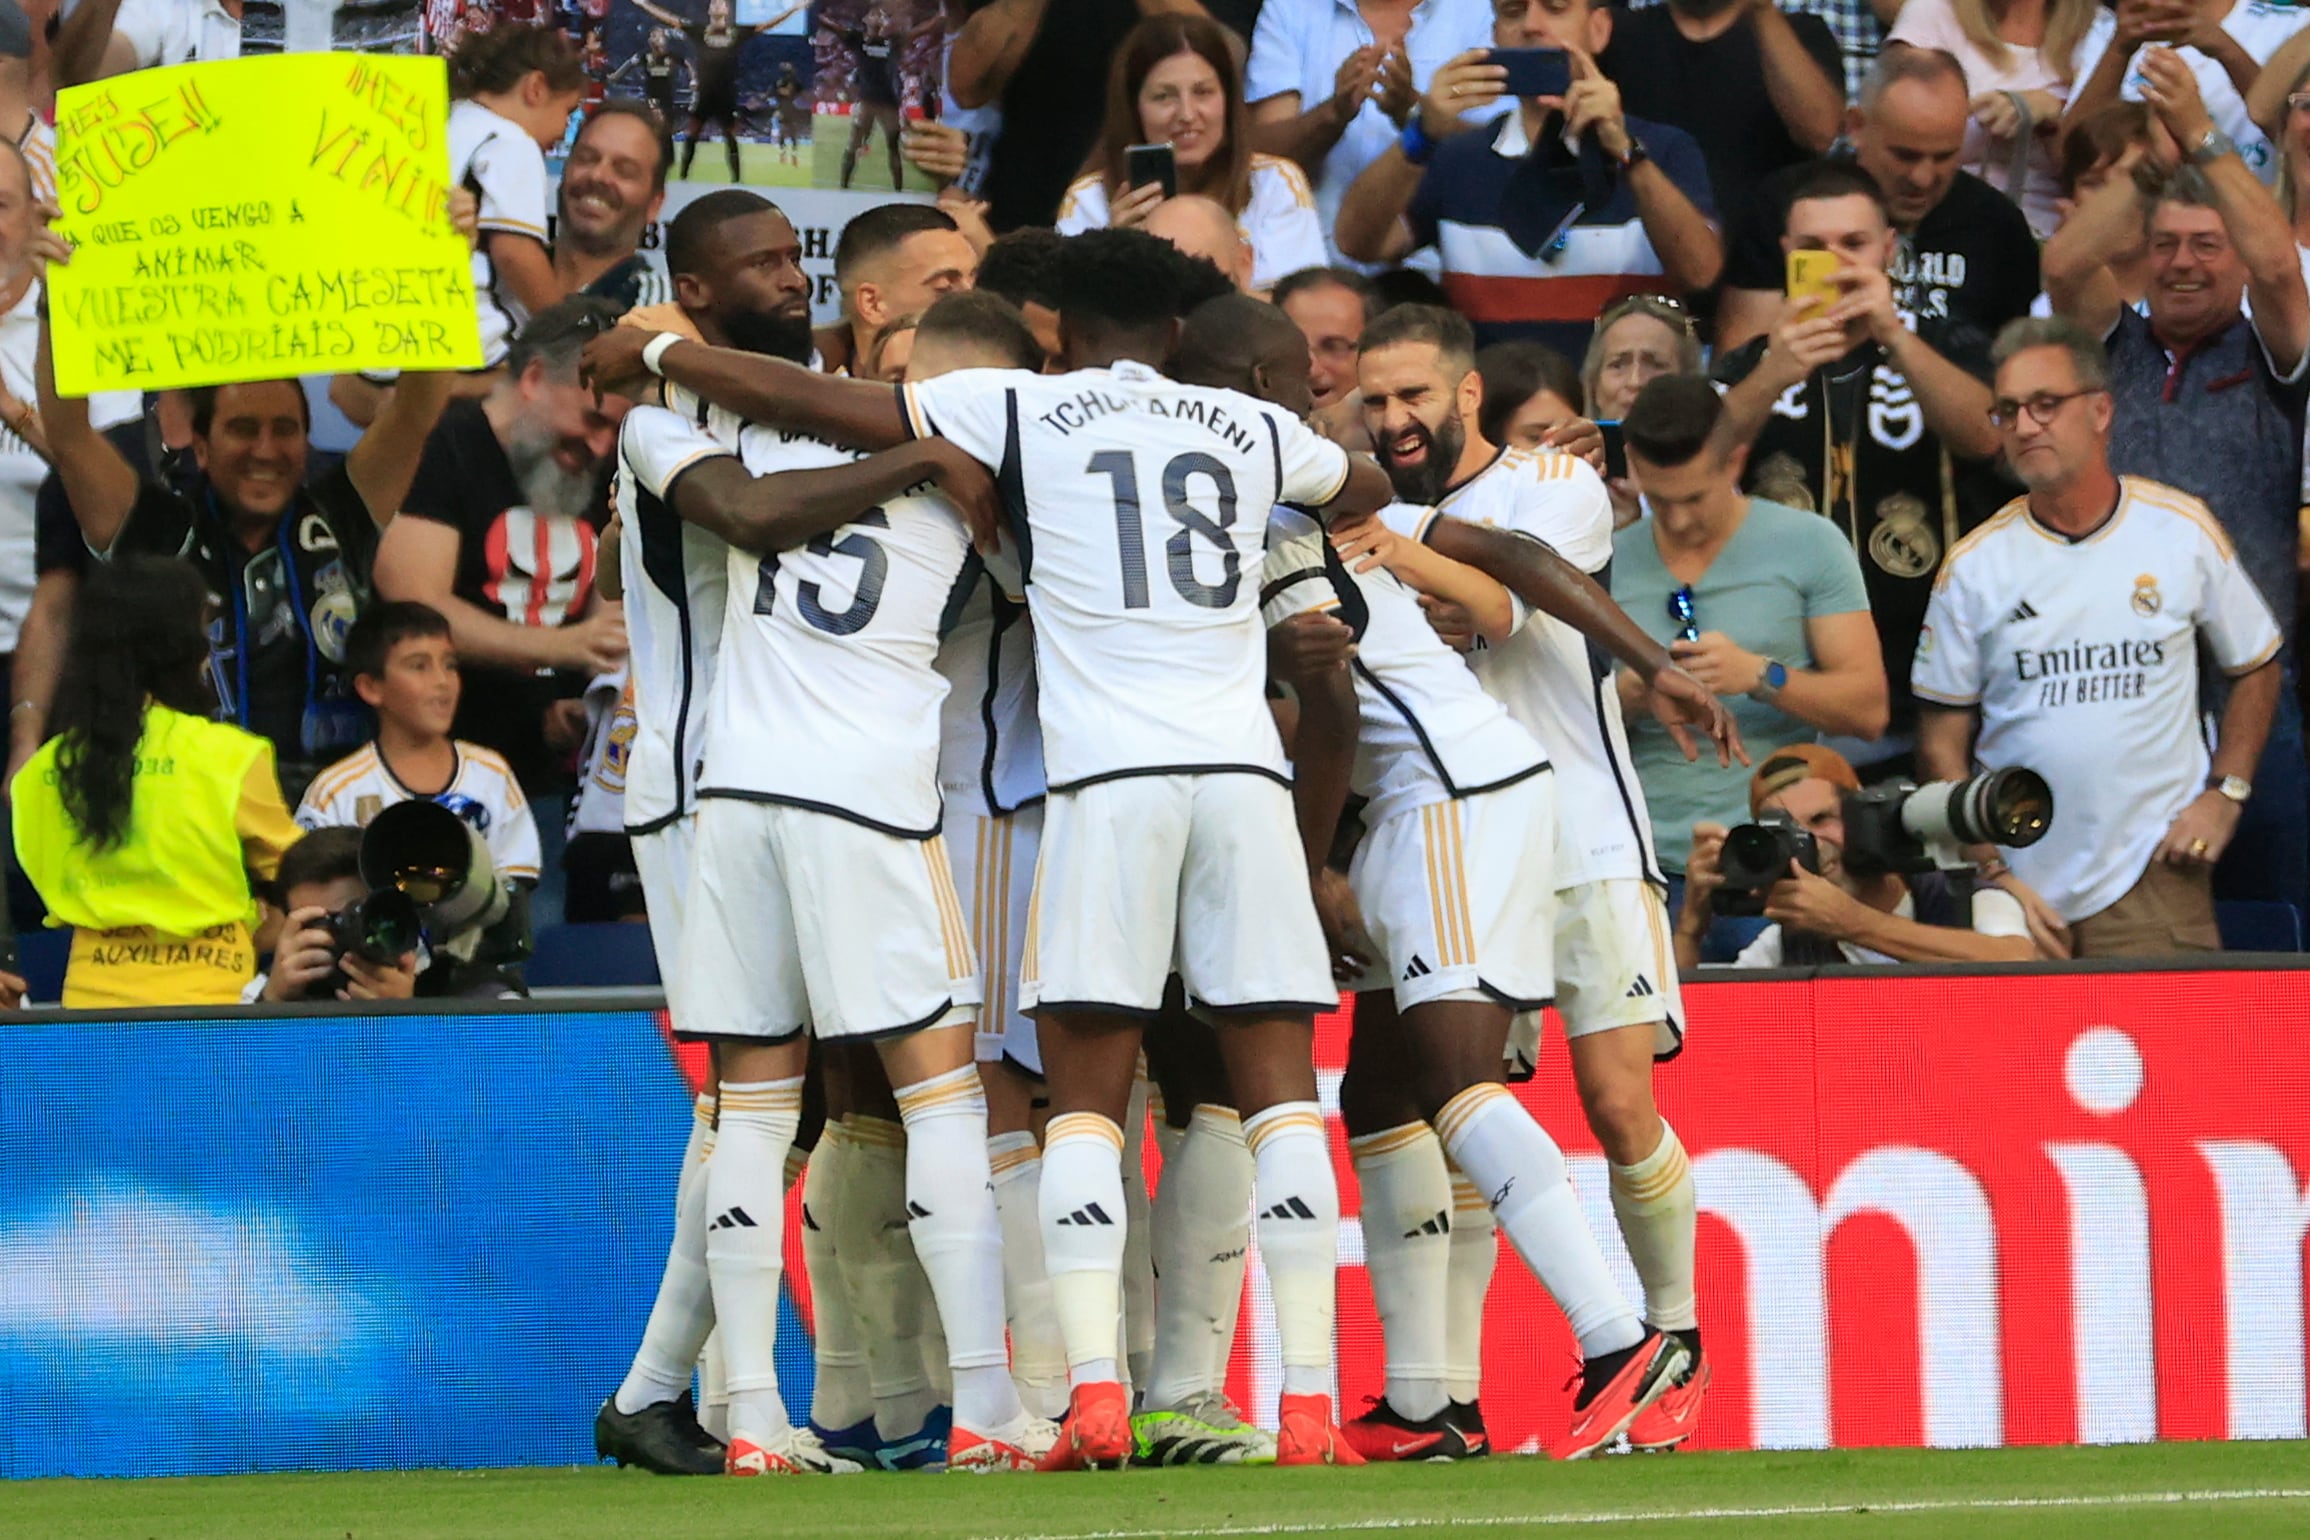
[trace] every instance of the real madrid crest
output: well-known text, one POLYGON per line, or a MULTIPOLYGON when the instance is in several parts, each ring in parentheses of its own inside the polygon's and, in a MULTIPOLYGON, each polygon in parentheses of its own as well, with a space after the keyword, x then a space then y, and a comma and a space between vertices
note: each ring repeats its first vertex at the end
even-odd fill
POLYGON ((2135 612, 2145 617, 2157 615, 2162 607, 2162 598, 2155 575, 2146 573, 2136 577, 2130 603, 2135 612))
POLYGON ((1937 568, 1942 554, 1939 536, 1932 526, 1925 502, 1908 492, 1897 492, 1880 501, 1876 509, 1876 523, 1866 543, 1870 557, 1885 572, 1897 578, 1914 579, 1928 575, 1937 568))
POLYGON ((311 636, 316 650, 332 665, 343 665, 346 655, 345 643, 357 609, 356 598, 342 587, 322 593, 309 614, 311 636))
POLYGON ((1784 451, 1773 454, 1754 469, 1751 481, 1752 495, 1804 512, 1819 512, 1817 498, 1809 484, 1804 470, 1795 457, 1784 451))

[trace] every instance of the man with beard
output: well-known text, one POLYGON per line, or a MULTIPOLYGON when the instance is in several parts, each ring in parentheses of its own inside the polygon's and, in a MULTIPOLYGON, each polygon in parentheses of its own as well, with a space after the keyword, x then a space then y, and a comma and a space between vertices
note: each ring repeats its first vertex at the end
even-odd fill
MULTIPOLYGON (((696 768, 704 752, 705 711, 721 641, 730 548, 717 533, 677 518, 666 498, 671 482, 651 469, 693 462, 661 453, 652 437, 695 437, 695 399, 684 399, 681 418, 649 413, 621 435, 617 552, 627 588, 635 733, 627 760, 624 811, 674 1020, 686 1020, 677 962, 691 871, 696 768)), ((598 1456, 668 1475, 719 1473, 725 1456, 719 1443, 702 1433, 683 1398, 716 1317, 706 1272, 707 1215, 702 1163, 711 1144, 712 1099, 701 1096, 681 1170, 673 1243, 640 1347, 622 1385, 596 1414, 595 1445, 598 1456)), ((667 229, 666 260, 681 313, 707 342, 807 363, 811 351, 809 282, 795 230, 778 208, 753 192, 731 189, 705 195, 685 208, 667 229)), ((737 450, 740 419, 709 408, 703 431, 727 451, 737 450)), ((822 1279, 815 1293, 824 1312, 834 1291, 822 1279)))
MULTIPOLYGON (((1691 1359, 1676 1382, 1624 1429, 1644 1448, 1671 1448, 1689 1435, 1708 1377, 1693 1306, 1695 1197, 1686 1154, 1653 1103, 1652 1063, 1682 1051, 1683 1022, 1660 873, 1616 695, 1604 683, 1585 637, 1560 621, 1536 614, 1508 641, 1475 657, 1477 677, 1554 762, 1559 810, 1554 855, 1554 999, 1564 1019, 1573 1076, 1592 1131, 1610 1163, 1613 1207, 1646 1295, 1645 1326, 1677 1338, 1691 1359)), ((1498 449, 1481 434, 1482 389, 1469 322, 1442 308, 1403 305, 1380 316, 1360 339, 1359 377, 1365 425, 1402 503, 1436 507, 1390 525, 1458 559, 1488 567, 1472 523, 1526 536, 1589 574, 1602 574, 1613 558, 1613 511, 1602 480, 1572 455, 1498 449)), ((1350 1131, 1390 1158, 1372 1180, 1392 1204, 1406 1181, 1440 1194, 1448 1180, 1400 1063, 1381 1058, 1341 1090, 1350 1131), (1411 1165, 1414 1146, 1435 1152, 1411 1165)), ((1353 1433, 1367 1453, 1380 1436, 1448 1444, 1482 1428, 1475 1410, 1477 1353, 1447 1352, 1455 1368, 1442 1387, 1459 1419, 1423 1420, 1436 1406, 1383 1400, 1353 1433)), ((1454 1248, 1440 1269, 1451 1282, 1433 1294, 1464 1341, 1477 1329, 1492 1247, 1454 1248)), ((1588 1369, 1574 1409, 1575 1430, 1592 1427, 1634 1340, 1624 1322, 1617 1338, 1582 1339, 1588 1369)), ((1375 1289, 1417 1251, 1423 1238, 1371 1226, 1375 1289)), ((1536 1057, 1538 1014, 1520 1014, 1508 1048, 1510 1065, 1528 1077, 1536 1057)), ((1478 1175, 1454 1142, 1461 1126, 1448 1115, 1432 1120, 1464 1171, 1478 1175)), ((1468 1227, 1479 1210, 1442 1202, 1468 1227)), ((1699 762, 1732 774, 1729 754, 1699 762)))
POLYGON ((612 325, 616 310, 600 298, 567 298, 528 320, 512 344, 507 368, 484 399, 456 401, 443 413, 397 519, 387 529, 376 553, 376 582, 381 596, 427 603, 448 616, 466 677, 455 733, 504 754, 534 804, 548 846, 536 917, 541 924, 558 919, 558 841, 569 785, 561 760, 583 729, 581 690, 594 675, 618 667, 627 652, 620 606, 592 600, 598 529, 605 516, 601 478, 626 402, 600 401, 578 381, 577 365, 585 340, 612 325))
POLYGON ((605 102, 590 113, 569 154, 559 189, 552 255, 557 279, 568 292, 596 295, 624 309, 667 301, 666 282, 639 253, 644 229, 658 218, 663 204, 667 165, 660 120, 651 107, 623 98, 605 102))

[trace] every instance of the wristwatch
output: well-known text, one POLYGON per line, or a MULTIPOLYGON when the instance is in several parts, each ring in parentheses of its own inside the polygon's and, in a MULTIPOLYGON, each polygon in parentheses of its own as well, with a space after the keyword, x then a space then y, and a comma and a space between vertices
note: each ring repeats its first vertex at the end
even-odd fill
POLYGON ((2235 804, 2245 805, 2252 796, 2252 784, 2243 777, 2230 775, 2226 776, 2209 776, 2205 788, 2215 791, 2235 804))
POLYGON ((1652 159, 1649 149, 1640 138, 1630 132, 1626 151, 1619 161, 1619 170, 1623 176, 1633 171, 1636 166, 1652 159))
POLYGON ((1399 137, 1398 146, 1407 162, 1416 167, 1426 166, 1438 146, 1422 129, 1418 113, 1415 111, 1405 125, 1399 137))
POLYGON ((1768 657, 1764 659, 1758 685, 1748 693, 1751 699, 1765 701, 1780 691, 1786 684, 1788 677, 1788 668, 1779 660, 1768 657))
POLYGON ((2187 154, 2186 159, 2190 164, 2204 166, 2223 156, 2235 153, 2237 149, 2235 141, 2218 126, 2210 126, 2206 133, 2187 154))

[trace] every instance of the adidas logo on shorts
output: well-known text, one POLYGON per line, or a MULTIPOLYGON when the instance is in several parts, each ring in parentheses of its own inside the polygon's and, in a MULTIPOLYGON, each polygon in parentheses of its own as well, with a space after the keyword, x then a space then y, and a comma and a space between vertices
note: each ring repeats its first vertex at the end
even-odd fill
POLYGON ((1402 977, 1405 981, 1429 975, 1433 970, 1415 953, 1402 977))
POLYGON ((1635 999, 1653 996, 1657 992, 1644 976, 1638 975, 1623 998, 1635 999))

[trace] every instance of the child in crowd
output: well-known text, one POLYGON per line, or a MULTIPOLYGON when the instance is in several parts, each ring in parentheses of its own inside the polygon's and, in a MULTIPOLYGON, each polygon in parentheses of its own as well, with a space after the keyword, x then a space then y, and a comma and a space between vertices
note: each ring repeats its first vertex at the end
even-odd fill
POLYGON ((294 816, 305 829, 368 825, 384 808, 414 798, 425 797, 458 814, 481 833, 502 877, 525 887, 536 884, 540 863, 539 837, 529 805, 507 761, 492 750, 448 736, 461 695, 459 666, 447 618, 429 606, 411 602, 381 602, 371 605, 347 633, 346 662, 359 697, 378 715, 373 742, 323 771, 312 783, 294 816))

